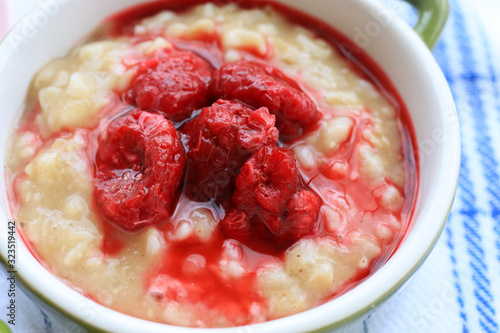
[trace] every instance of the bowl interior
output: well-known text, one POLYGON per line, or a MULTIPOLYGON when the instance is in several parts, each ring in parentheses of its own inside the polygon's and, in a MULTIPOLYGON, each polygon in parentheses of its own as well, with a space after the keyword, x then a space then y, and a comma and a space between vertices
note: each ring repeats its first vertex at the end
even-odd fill
MULTIPOLYGON (((419 190, 412 228, 399 248, 386 264, 357 287, 336 299, 314 309, 285 318, 253 326, 255 331, 269 331, 291 329, 300 331, 318 329, 353 317, 392 294, 420 264, 434 245, 444 224, 454 196, 458 176, 459 158, 459 140, 457 116, 451 95, 445 79, 431 54, 413 31, 391 12, 374 0, 339 1, 323 0, 310 1, 296 0, 281 0, 286 4, 312 15, 330 24, 350 39, 359 42, 358 46, 371 56, 387 74, 405 102, 413 122, 419 146, 420 160, 419 190)), ((3 120, 0 124, 0 158, 4 158, 6 142, 10 136, 11 124, 19 117, 31 78, 38 69, 52 58, 66 54, 71 46, 109 15, 142 0, 112 0, 93 2, 91 7, 86 0, 46 1, 13 29, 0 46, 0 102, 3 107, 3 120)), ((92 302, 63 284, 44 269, 31 255, 22 242, 18 241, 18 259, 17 270, 27 285, 43 298, 50 299, 69 314, 104 329, 136 332, 142 330, 146 324, 150 332, 163 331, 166 326, 128 317, 92 302), (86 311, 81 311, 83 305, 86 311)), ((10 219, 5 188, 5 178, 0 178, 1 212, 3 221, 10 219)), ((0 248, 2 257, 6 257, 6 246, 0 248)), ((190 331, 190 329, 175 327, 176 331, 190 331)), ((6 241, 3 233, 2 243, 6 241)))

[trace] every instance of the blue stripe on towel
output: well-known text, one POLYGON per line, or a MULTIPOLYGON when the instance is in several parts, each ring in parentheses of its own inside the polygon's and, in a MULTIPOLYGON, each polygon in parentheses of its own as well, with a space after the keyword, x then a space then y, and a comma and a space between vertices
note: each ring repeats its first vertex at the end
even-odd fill
MULTIPOLYGON (((490 178, 488 175, 489 170, 486 170, 486 174, 489 180, 491 180, 488 185, 488 191, 491 197, 489 203, 490 204, 492 217, 495 224, 494 231, 496 235, 497 258, 500 262, 500 180, 497 173, 495 173, 496 177, 490 178)), ((499 89, 497 77, 493 63, 491 47, 490 49, 485 33, 484 27, 481 27, 480 32, 482 44, 486 46, 484 50, 487 60, 487 69, 490 74, 489 81, 489 86, 495 101, 495 106, 496 110, 499 114, 499 120, 500 118, 500 89, 499 89)), ((491 166, 493 172, 499 169, 498 163, 494 160, 491 166)))
MULTIPOLYGON (((479 314, 479 323, 485 332, 497 332, 498 328, 495 318, 495 313, 493 297, 490 288, 490 282, 487 275, 488 269, 485 263, 485 256, 482 246, 482 239, 478 232, 480 227, 477 218, 477 213, 475 196, 472 192, 473 187, 469 177, 470 173, 467 167, 467 157, 463 155, 460 185, 464 193, 470 192, 469 200, 463 200, 467 197, 462 198, 464 206, 470 208, 461 212, 465 215, 464 224, 466 231, 467 250, 471 257, 470 265, 473 272, 474 293, 477 302, 476 307, 479 314)), ((491 147, 491 139, 487 135, 487 127, 485 123, 485 115, 481 98, 481 90, 475 78, 476 64, 470 46, 470 39, 459 2, 451 8, 455 18, 454 25, 460 53, 461 68, 471 70, 463 76, 471 78, 467 85, 467 103, 474 108, 474 128, 476 132, 477 150, 481 155, 482 166, 490 172, 490 176, 495 176, 495 172, 491 170, 491 164, 494 160, 491 147)), ((488 178, 488 183, 494 180, 488 178)))
POLYGON ((457 301, 459 306, 460 316, 462 320, 462 332, 466 333, 470 332, 467 326, 467 316, 465 312, 464 302, 462 292, 462 288, 460 283, 460 279, 457 268, 457 264, 455 254, 455 248, 453 242, 453 237, 452 230, 450 226, 452 219, 451 214, 447 223, 445 231, 446 232, 447 244, 450 250, 450 258, 452 265, 452 272, 454 280, 454 284, 457 294, 457 301))
MULTIPOLYGON (((450 259, 452 266, 452 273, 454 281, 454 284, 457 295, 457 303, 458 303, 463 333, 469 333, 467 315, 465 309, 463 294, 461 283, 461 278, 457 266, 455 246, 453 240, 453 231, 451 225, 453 218, 453 213, 452 211, 446 224, 445 230, 447 242, 447 245, 450 251, 450 259)), ((448 62, 446 58, 446 45, 444 39, 436 45, 435 56, 448 81, 451 81, 450 72, 448 66, 448 62)))

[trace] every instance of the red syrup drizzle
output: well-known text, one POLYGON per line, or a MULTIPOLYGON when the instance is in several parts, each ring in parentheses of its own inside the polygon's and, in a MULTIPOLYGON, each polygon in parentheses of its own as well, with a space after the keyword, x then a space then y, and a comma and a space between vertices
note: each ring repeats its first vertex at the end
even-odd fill
MULTIPOLYGON (((168 295, 168 300, 178 301, 180 297, 175 295, 181 288, 181 294, 187 290, 187 299, 191 304, 203 303, 208 309, 215 310, 229 319, 238 321, 231 324, 241 325, 247 324, 252 304, 258 304, 263 308, 266 304, 266 300, 256 291, 256 274, 252 269, 271 261, 272 257, 260 256, 252 256, 252 251, 241 246, 243 260, 247 265, 249 274, 244 273, 240 278, 223 278, 219 264, 223 250, 223 244, 227 237, 217 230, 208 243, 201 242, 193 236, 185 240, 169 244, 169 248, 163 257, 159 266, 149 273, 145 283, 147 288, 151 288, 159 291, 161 296, 156 300, 161 301, 164 295, 168 295), (206 261, 206 265, 198 270, 186 268, 189 264, 187 258, 191 255, 202 255, 206 261), (158 281, 164 276, 177 280, 174 284, 170 281, 170 286, 158 285, 158 281)), ((209 318, 210 314, 199 313, 196 318, 215 322, 216 318, 209 318)))
MULTIPOLYGON (((194 288, 189 300, 193 302, 202 301, 214 308, 220 309, 231 318, 235 314, 248 315, 251 302, 263 304, 264 300, 254 293, 255 273, 250 273, 240 280, 223 280, 218 271, 218 263, 224 238, 220 230, 216 231, 210 242, 204 244, 192 239, 171 244, 160 263, 146 272, 146 290, 154 278, 162 274, 166 274, 194 288), (181 267, 189 254, 202 254, 207 262, 202 274, 189 275, 183 272, 181 267)), ((407 220, 410 225, 413 212, 408 206, 413 206, 418 189, 419 161, 416 137, 408 112, 403 101, 392 83, 380 67, 362 50, 358 48, 347 38, 322 21, 287 6, 269 1, 246 1, 238 4, 243 8, 252 8, 270 5, 293 23, 309 28, 335 48, 339 50, 348 64, 361 76, 374 84, 377 89, 387 98, 396 109, 399 127, 403 142, 401 154, 405 157, 406 174, 407 183, 404 189, 400 189, 404 194, 406 211, 396 218, 407 220)), ((184 12, 196 5, 208 2, 195 0, 187 1, 158 1, 139 5, 116 14, 107 19, 108 33, 101 38, 124 36, 132 36, 134 25, 141 19, 166 9, 178 12, 184 12)), ((189 50, 203 58, 215 68, 219 67, 223 61, 219 36, 200 36, 199 40, 171 40, 175 47, 182 50, 189 50)), ((282 261, 286 251, 278 248, 269 242, 255 239, 247 246, 242 246, 249 273, 271 261, 282 261)), ((363 203, 357 207, 361 213, 380 213, 380 209, 364 183, 339 180, 334 183, 340 193, 345 192, 350 193, 354 203, 363 203)), ((92 211, 102 225, 103 237, 101 249, 106 256, 117 256, 125 245, 121 239, 124 233, 103 221, 94 202, 92 211)), ((348 290, 372 272, 376 265, 358 271, 356 276, 333 295, 327 297, 325 301, 348 290)), ((339 154, 346 156, 353 153, 347 145, 355 145, 360 139, 360 130, 352 134, 349 142, 339 149, 339 154)), ((321 175, 307 175, 313 185, 332 181, 321 175)), ((94 162, 96 133, 94 134, 87 152, 90 160, 94 162)), ((158 227, 166 233, 172 227, 166 221, 158 227)), ((93 132, 97 133, 111 116, 107 114, 106 118, 93 132)), ((327 231, 320 229, 314 237, 329 235, 327 231)), ((157 36, 137 37, 137 43, 157 36)), ((217 1, 219 5, 236 1, 217 1)), ((391 253, 385 253, 385 258, 393 254, 394 248, 391 253)), ((401 237, 392 244, 400 244, 401 237)), ((255 56, 253 50, 245 50, 255 56)), ((349 165, 357 162, 349 159, 349 165)), ((407 224, 405 233, 411 227, 407 224)), ((178 127, 183 124, 174 124, 178 127)))

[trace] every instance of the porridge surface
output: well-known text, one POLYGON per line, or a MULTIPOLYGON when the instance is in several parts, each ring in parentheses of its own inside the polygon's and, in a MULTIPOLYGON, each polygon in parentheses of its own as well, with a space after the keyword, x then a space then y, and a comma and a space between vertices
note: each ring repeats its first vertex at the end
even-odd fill
MULTIPOLYGON (((40 70, 33 79, 30 94, 33 98, 11 142, 8 166, 14 195, 13 206, 16 217, 30 242, 53 273, 102 304, 127 314, 164 323, 185 326, 214 327, 250 324, 290 315, 314 307, 349 289, 380 265, 390 256, 409 224, 415 194, 414 163, 407 130, 402 124, 400 106, 394 105, 334 47, 311 31, 286 19, 270 7, 241 9, 234 5, 217 6, 207 3, 181 12, 165 10, 127 26, 127 33, 101 32, 71 50, 66 57, 53 60, 40 70), (162 222, 127 232, 104 220, 95 199, 96 154, 103 133, 115 119, 132 111, 123 93, 136 81, 141 61, 176 49, 197 53, 215 69, 226 63, 258 61, 277 68, 294 81, 315 104, 322 115, 321 119, 290 140, 279 140, 279 146, 293 151, 303 187, 316 195, 320 204, 315 230, 284 247, 276 247, 226 237, 219 224, 230 211, 212 200, 199 202, 180 192, 170 216, 162 222)), ((178 130, 186 125, 176 119, 172 121, 178 130)), ((200 113, 195 110, 187 118, 194 119, 200 113)))

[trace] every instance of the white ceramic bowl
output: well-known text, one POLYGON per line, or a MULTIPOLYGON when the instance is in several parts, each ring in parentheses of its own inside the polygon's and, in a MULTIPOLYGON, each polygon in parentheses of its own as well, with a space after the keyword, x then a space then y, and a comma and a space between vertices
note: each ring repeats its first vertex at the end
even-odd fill
MULTIPOLYGON (((387 74, 405 102, 413 122, 420 150, 420 178, 418 198, 412 228, 396 252, 387 263, 354 289, 325 304, 299 314, 249 327, 239 328, 240 332, 281 332, 325 330, 353 325, 354 320, 394 293, 422 263, 439 237, 454 197, 458 177, 460 152, 458 121, 452 97, 443 74, 426 46, 414 31, 375 0, 312 0, 282 0, 287 4, 332 24, 338 30, 352 40, 358 40, 363 48, 387 74), (367 31, 368 40, 361 40, 360 31, 367 31)), ((0 46, 0 102, 3 120, 0 124, 0 156, 3 160, 10 127, 20 114, 31 78, 38 69, 53 57, 65 55, 70 47, 109 15, 128 6, 136 4, 143 0, 112 0, 100 1, 76 0, 47 0, 14 28, 0 46)), ((124 332, 192 332, 201 330, 162 325, 121 314, 87 299, 50 274, 32 255, 23 241, 17 240, 17 278, 23 288, 54 322, 55 329, 66 332, 77 332, 85 329, 124 332)), ((6 223, 10 217, 5 189, 5 180, 0 178, 1 234, 0 254, 3 262, 7 256, 6 223)), ((232 329, 212 329, 213 333, 232 329)))

